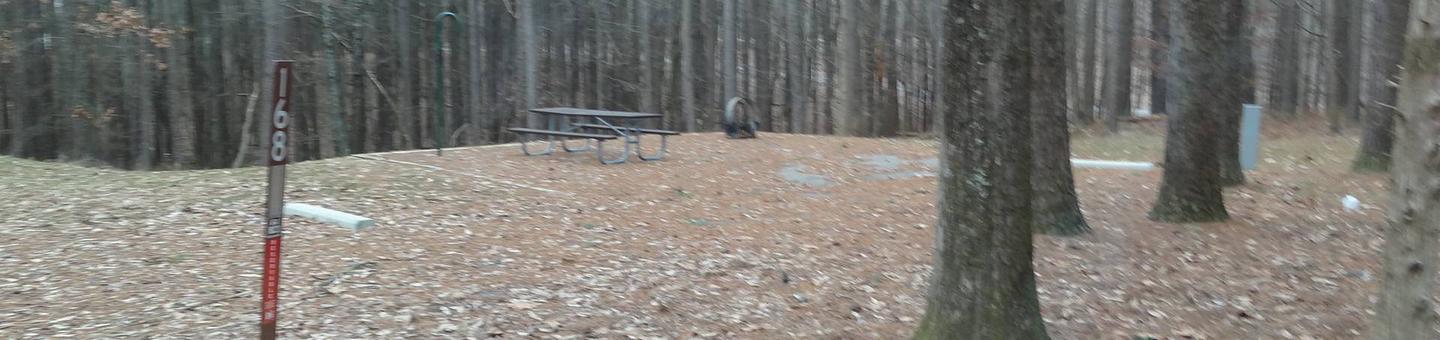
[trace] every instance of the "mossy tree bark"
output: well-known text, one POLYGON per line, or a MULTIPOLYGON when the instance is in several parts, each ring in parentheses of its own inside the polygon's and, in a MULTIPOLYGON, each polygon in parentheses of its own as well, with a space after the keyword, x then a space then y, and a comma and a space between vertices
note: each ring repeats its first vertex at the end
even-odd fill
POLYGON ((1212 96, 1229 94, 1234 84, 1227 84, 1230 62, 1225 54, 1212 53, 1227 48, 1226 30, 1227 16, 1240 13, 1228 13, 1234 6, 1227 5, 1227 0, 1197 0, 1177 2, 1172 8, 1172 30, 1180 47, 1179 64, 1185 66, 1172 69, 1185 90, 1179 99, 1180 111, 1171 114, 1167 130, 1165 167, 1158 198, 1150 213, 1150 219, 1174 223, 1211 222, 1228 219, 1221 190, 1220 164, 1217 158, 1219 120, 1218 113, 1231 108, 1225 106, 1225 101, 1213 100, 1212 96))
POLYGON ((1400 121, 1396 128, 1397 135, 1392 175, 1393 180, 1382 261, 1382 277, 1376 314, 1371 326, 1371 339, 1434 339, 1440 336, 1433 330, 1438 326, 1432 297, 1437 263, 1437 244, 1440 240, 1440 179, 1440 114, 1440 102, 1434 98, 1440 97, 1440 27, 1432 24, 1440 20, 1440 3, 1428 0, 1413 2, 1406 38, 1407 45, 1403 63, 1404 75, 1398 92, 1400 121))
POLYGON ((1064 80, 1067 63, 1066 52, 1077 50, 1066 46, 1065 22, 1052 19, 1064 17, 1065 5, 1064 0, 1038 0, 1037 9, 1028 14, 1030 21, 1030 49, 1034 56, 1034 65, 1031 73, 1035 87, 1031 100, 1033 117, 1031 123, 1034 140, 1033 146, 1034 166, 1032 175, 1034 226, 1036 232, 1055 235, 1077 235, 1091 231, 1079 207, 1074 185, 1070 156, 1069 132, 1066 111, 1067 84, 1064 80))
MULTIPOLYGON (((935 263, 928 294, 926 313, 916 333, 916 339, 1048 339, 1040 312, 1032 263, 1031 169, 1030 122, 1033 62, 1027 15, 1036 15, 1038 0, 951 0, 947 9, 950 19, 945 21, 946 57, 943 62, 946 110, 941 119, 943 169, 940 177, 941 207, 936 229, 935 263)), ((1048 20, 1061 22, 1060 16, 1048 20)))

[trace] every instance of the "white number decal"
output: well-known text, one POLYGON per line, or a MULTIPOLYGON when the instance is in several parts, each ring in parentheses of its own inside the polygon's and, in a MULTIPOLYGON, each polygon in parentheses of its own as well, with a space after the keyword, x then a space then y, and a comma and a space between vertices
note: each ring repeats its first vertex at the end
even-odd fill
POLYGON ((271 145, 272 143, 271 156, 273 161, 284 161, 287 156, 287 149, 286 145, 288 136, 284 131, 277 131, 272 134, 272 138, 271 145))
POLYGON ((287 104, 283 98, 277 102, 274 114, 273 115, 273 126, 278 129, 283 129, 288 127, 288 112, 281 109, 287 104))

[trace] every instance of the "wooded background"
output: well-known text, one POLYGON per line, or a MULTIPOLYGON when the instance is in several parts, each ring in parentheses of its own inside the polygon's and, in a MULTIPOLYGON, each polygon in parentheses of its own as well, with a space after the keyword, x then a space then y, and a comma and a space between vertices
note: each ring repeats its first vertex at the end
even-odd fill
MULTIPOLYGON (((734 25, 724 25, 725 0, 439 0, 435 1, 329 0, 0 0, 0 150, 12 156, 92 162, 130 169, 214 168, 247 165, 257 161, 258 137, 269 104, 259 100, 268 61, 262 58, 266 32, 284 26, 281 56, 298 61, 291 157, 304 160, 359 153, 432 147, 437 129, 452 147, 512 141, 503 128, 524 125, 526 106, 563 106, 665 113, 664 127, 685 131, 716 130, 725 95, 725 26, 736 35, 736 92, 755 103, 764 131, 865 136, 924 135, 936 125, 941 10, 935 0, 732 0, 734 25), (457 13, 463 23, 445 33, 446 103, 435 103, 434 17, 443 10, 457 13), (447 126, 434 127, 434 106, 445 106, 447 126), (278 5, 280 17, 263 16, 262 5, 278 5), (527 76, 526 55, 534 55, 534 73, 527 76)), ((1324 113, 1336 131, 1360 119, 1369 90, 1389 88, 1367 62, 1374 58, 1365 46, 1375 37, 1373 0, 1248 0, 1245 20, 1253 51, 1229 52, 1252 57, 1256 99, 1278 118, 1324 113)), ((1071 126, 1105 125, 1110 132, 1135 111, 1165 113, 1178 89, 1166 87, 1173 57, 1165 8, 1178 0, 1071 0, 1066 2, 1068 103, 1071 126)))

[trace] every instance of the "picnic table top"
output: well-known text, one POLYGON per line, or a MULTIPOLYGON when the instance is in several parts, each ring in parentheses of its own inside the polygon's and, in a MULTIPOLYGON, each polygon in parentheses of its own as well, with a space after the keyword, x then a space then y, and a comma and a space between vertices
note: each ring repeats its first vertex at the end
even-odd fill
POLYGON ((531 112, 543 114, 548 114, 570 116, 578 116, 608 118, 660 118, 664 116, 660 114, 633 112, 615 111, 595 110, 564 107, 557 107, 553 108, 540 108, 530 109, 531 112))

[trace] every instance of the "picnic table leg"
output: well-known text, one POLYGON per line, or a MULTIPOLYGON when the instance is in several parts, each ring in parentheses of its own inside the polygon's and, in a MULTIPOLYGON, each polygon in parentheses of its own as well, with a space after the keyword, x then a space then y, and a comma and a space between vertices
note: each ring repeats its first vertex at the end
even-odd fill
POLYGON ((616 164, 623 163, 628 159, 632 152, 631 144, 635 144, 631 140, 632 135, 625 132, 625 130, 617 127, 599 117, 591 117, 597 122, 608 127, 618 134, 622 139, 621 141, 624 145, 623 151, 618 158, 609 160, 605 159, 603 148, 603 141, 597 141, 598 148, 597 155, 603 164, 616 164))
POLYGON ((604 151, 604 141, 597 141, 597 157, 600 159, 601 163, 607 165, 625 163, 628 159, 631 152, 631 148, 630 143, 621 141, 624 145, 623 151, 618 158, 612 159, 606 159, 604 151))
MULTIPOLYGON (((584 147, 578 148, 572 148, 568 146, 566 138, 561 140, 562 149, 568 152, 581 152, 590 151, 592 148, 592 139, 584 139, 585 143, 584 147)), ((566 132, 578 130, 578 128, 572 126, 568 128, 567 127, 566 132)))
POLYGON ((555 148, 553 141, 547 144, 547 146, 545 150, 541 152, 532 152, 529 150, 528 143, 532 141, 533 137, 522 137, 520 142, 522 149, 523 153, 528 156, 538 156, 549 155, 553 153, 555 148))
MULTIPOLYGON (((547 146, 545 150, 541 152, 533 152, 529 151, 528 145, 531 139, 527 137, 521 137, 520 142, 523 153, 528 156, 540 156, 553 154, 555 147, 554 136, 547 136, 547 146)), ((555 124, 553 115, 547 115, 547 126, 553 130, 555 124)))
POLYGON ((664 159, 667 149, 668 136, 663 134, 659 135, 661 139, 659 149, 655 154, 647 156, 643 152, 639 144, 639 142, 641 135, 637 134, 635 138, 636 142, 635 152, 638 158, 645 161, 655 161, 664 159))

